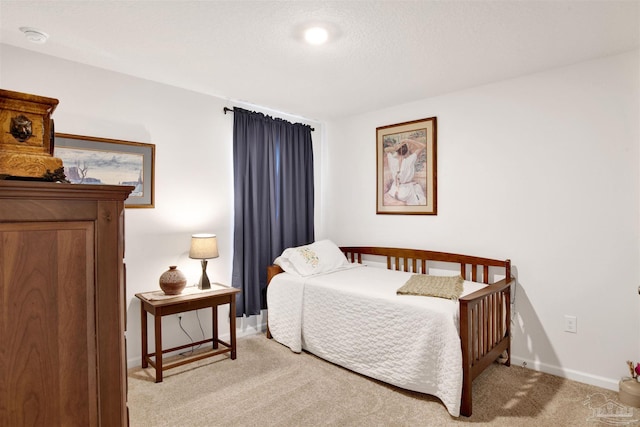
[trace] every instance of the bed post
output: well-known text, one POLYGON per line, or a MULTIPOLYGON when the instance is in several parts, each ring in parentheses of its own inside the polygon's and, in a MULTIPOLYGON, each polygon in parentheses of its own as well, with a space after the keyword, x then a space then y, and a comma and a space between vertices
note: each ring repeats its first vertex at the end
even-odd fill
POLYGON ((509 336, 509 343, 506 349, 507 359, 504 363, 507 367, 511 365, 511 299, 511 283, 516 284, 511 275, 511 263, 510 259, 505 260, 506 277, 505 275, 506 280, 510 283, 509 289, 504 295, 505 299, 506 313, 506 317, 507 319, 505 327, 505 333, 508 338, 509 336))
POLYGON ((468 417, 472 415, 472 381, 473 381, 471 369, 472 369, 472 361, 471 318, 467 301, 460 300, 460 333, 462 352, 462 369, 463 373, 462 384, 461 409, 460 410, 461 414, 468 417))
MULTIPOLYGON (((280 266, 275 265, 271 265, 267 267, 267 286, 268 288, 270 282, 274 276, 283 272, 283 271, 280 266)), ((266 331, 266 337, 271 340, 272 336, 269 329, 268 316, 268 308, 267 306, 267 310, 266 331)))

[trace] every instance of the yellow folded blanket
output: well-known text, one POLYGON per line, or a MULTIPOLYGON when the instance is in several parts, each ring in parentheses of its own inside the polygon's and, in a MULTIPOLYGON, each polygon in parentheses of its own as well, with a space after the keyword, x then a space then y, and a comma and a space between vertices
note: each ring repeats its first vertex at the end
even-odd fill
POLYGON ((429 296, 457 300, 463 292, 463 280, 461 276, 435 276, 420 274, 413 274, 410 278, 402 287, 397 290, 397 294, 402 295, 410 295, 429 296))

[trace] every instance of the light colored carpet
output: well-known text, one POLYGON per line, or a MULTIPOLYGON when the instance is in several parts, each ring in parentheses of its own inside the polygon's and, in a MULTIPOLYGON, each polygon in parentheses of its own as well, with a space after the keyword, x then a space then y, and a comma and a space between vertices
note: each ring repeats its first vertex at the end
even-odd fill
POLYGON ((456 418, 450 416, 441 402, 434 397, 402 390, 351 372, 306 353, 296 354, 278 343, 261 335, 238 339, 238 359, 231 361, 227 354, 165 371, 163 383, 154 383, 154 368, 131 370, 129 374, 129 391, 128 396, 131 426, 441 426, 459 425, 464 423, 498 426, 589 426, 618 424, 640 425, 640 410, 618 406, 618 393, 515 366, 492 365, 473 384, 473 416, 456 418), (612 415, 615 409, 627 411, 625 417, 612 415))

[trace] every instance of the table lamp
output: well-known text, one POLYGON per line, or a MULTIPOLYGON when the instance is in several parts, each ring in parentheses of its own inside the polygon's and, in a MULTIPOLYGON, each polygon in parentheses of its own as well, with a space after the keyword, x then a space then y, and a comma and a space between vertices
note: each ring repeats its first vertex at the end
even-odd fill
POLYGON ((216 258, 219 256, 217 244, 217 239, 215 234, 194 234, 192 236, 189 257, 193 259, 200 259, 202 267, 202 275, 198 285, 199 289, 211 289, 210 282, 206 272, 207 264, 208 259, 216 258))

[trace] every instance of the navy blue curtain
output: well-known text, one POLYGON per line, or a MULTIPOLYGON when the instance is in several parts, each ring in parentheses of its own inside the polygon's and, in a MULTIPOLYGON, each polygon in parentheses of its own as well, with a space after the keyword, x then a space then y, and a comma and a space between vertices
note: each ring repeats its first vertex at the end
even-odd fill
POLYGON ((261 309, 266 308, 266 269, 285 248, 311 243, 314 239, 314 189, 313 158, 311 128, 307 125, 285 121, 235 107, 234 112, 233 149, 234 171, 234 253, 232 279, 232 286, 243 291, 237 296, 236 317, 259 314, 261 309))

